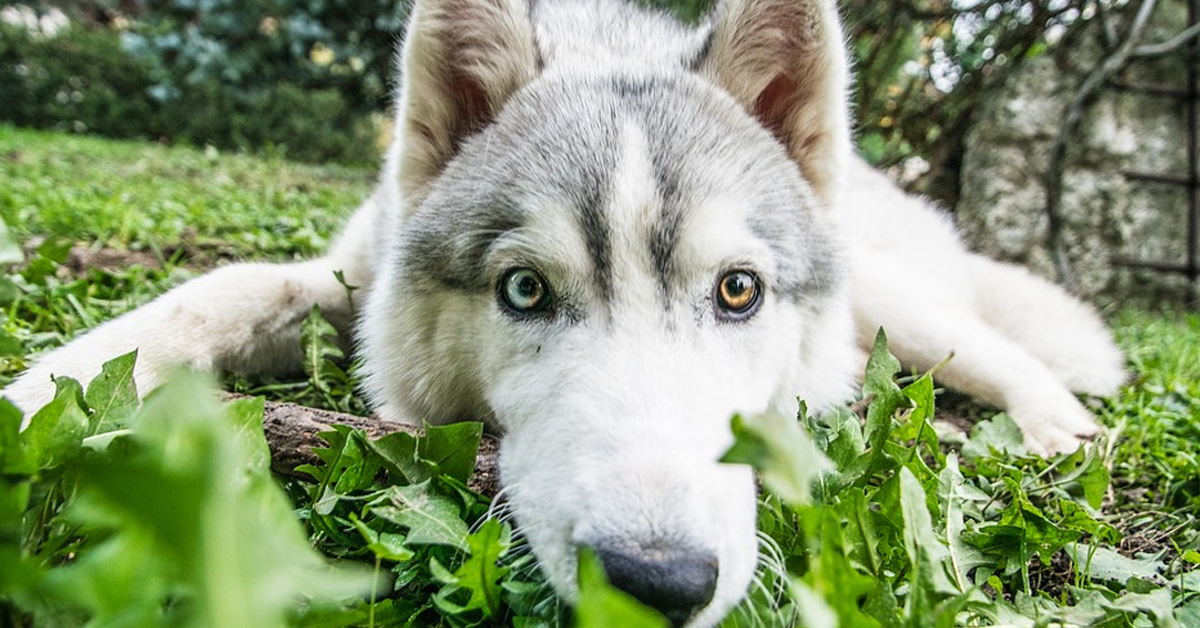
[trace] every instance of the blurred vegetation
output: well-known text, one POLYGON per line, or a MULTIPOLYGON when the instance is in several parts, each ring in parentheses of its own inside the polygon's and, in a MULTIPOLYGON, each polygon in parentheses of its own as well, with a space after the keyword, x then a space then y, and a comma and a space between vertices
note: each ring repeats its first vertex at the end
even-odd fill
POLYGON ((396 13, 360 23, 347 20, 345 15, 376 15, 387 2, 250 2, 181 0, 134 2, 64 2, 61 9, 47 5, 10 5, 0 24, 0 101, 14 104, 0 110, 0 118, 20 125, 126 138, 135 137, 268 153, 305 161, 376 163, 378 131, 369 114, 385 108, 393 46, 404 15, 396 13), (56 27, 51 15, 64 15, 70 24, 56 27))
MULTIPOLYGON (((71 26, 52 35, 8 24, 0 36, 0 101, 14 104, 0 111, 0 117, 23 125, 249 149, 272 148, 297 159, 369 162, 377 158, 369 115, 387 110, 395 50, 409 4, 402 0, 62 0, 25 4, 40 15, 60 10, 70 18, 71 26)), ((853 110, 861 150, 874 164, 903 167, 902 179, 920 191, 953 203, 962 142, 975 102, 1013 67, 1069 36, 1071 30, 1098 15, 1123 11, 1118 0, 842 0, 842 11, 856 70, 853 110)), ((713 0, 643 0, 696 21, 708 11, 713 0)))
POLYGON ((975 104, 1024 60, 1043 54, 1050 46, 1067 42, 1083 24, 1105 11, 1120 13, 1122 1, 1090 0, 842 0, 843 13, 856 70, 853 112, 861 151, 874 163, 884 166, 898 165, 915 156, 898 174, 909 187, 953 206, 956 200, 963 139, 969 127, 975 104))

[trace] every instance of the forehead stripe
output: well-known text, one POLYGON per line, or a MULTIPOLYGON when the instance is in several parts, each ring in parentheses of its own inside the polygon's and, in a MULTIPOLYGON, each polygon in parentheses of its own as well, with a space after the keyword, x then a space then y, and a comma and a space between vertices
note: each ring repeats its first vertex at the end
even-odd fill
POLYGON ((651 257, 660 287, 661 295, 665 305, 672 295, 672 280, 677 271, 675 260, 676 245, 680 236, 685 210, 681 196, 678 175, 666 165, 664 158, 658 151, 654 151, 651 156, 655 178, 661 198, 660 211, 651 232, 649 245, 651 257))
POLYGON ((612 257, 609 228, 605 215, 605 195, 602 190, 605 184, 600 180, 600 176, 587 176, 585 184, 577 193, 579 227, 583 234, 585 243, 595 271, 600 295, 608 295, 612 288, 612 257))

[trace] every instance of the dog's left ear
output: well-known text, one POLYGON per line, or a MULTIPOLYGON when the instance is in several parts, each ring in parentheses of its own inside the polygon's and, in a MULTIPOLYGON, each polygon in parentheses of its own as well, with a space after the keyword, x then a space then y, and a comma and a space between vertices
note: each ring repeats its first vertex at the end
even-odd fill
POLYGON ((490 124, 508 98, 537 74, 538 56, 527 0, 417 0, 412 10, 401 57, 402 85, 397 110, 398 143, 393 149, 385 176, 398 177, 405 204, 411 211, 427 194, 430 186, 468 136, 490 124))
POLYGON ((844 42, 834 0, 722 0, 713 13, 714 31, 710 50, 700 69, 705 76, 726 90, 783 143, 821 200, 833 206, 839 178, 847 164, 851 150, 847 95, 849 79, 844 42))

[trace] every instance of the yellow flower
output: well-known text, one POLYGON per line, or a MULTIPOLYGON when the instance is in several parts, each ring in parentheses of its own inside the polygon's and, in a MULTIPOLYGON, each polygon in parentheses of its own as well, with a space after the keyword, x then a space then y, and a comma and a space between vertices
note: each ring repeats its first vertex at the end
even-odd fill
POLYGON ((309 57, 312 62, 320 66, 329 66, 334 60, 336 55, 333 50, 322 43, 317 42, 310 51, 309 57))

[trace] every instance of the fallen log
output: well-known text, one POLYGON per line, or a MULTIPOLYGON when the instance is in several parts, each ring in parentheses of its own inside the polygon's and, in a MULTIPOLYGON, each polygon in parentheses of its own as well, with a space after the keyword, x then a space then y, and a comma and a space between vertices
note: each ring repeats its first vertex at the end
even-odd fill
MULTIPOLYGON (((308 479, 308 475, 295 470, 301 465, 318 463, 319 459, 313 452, 313 447, 323 447, 327 444, 319 437, 319 433, 331 430, 333 425, 339 424, 363 430, 373 439, 401 431, 417 436, 424 435, 421 428, 409 425, 384 421, 371 417, 363 417, 314 408, 291 403, 266 401, 264 412, 264 430, 271 452, 271 470, 281 475, 308 479)), ((498 452, 498 439, 486 433, 482 439, 474 473, 468 485, 472 489, 491 498, 499 491, 498 452)))

